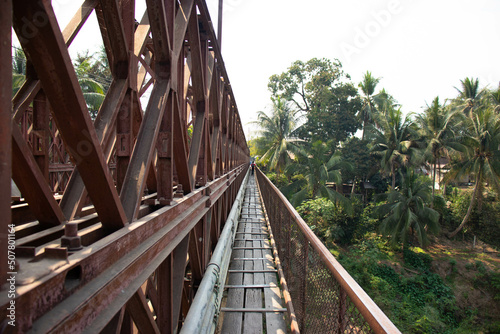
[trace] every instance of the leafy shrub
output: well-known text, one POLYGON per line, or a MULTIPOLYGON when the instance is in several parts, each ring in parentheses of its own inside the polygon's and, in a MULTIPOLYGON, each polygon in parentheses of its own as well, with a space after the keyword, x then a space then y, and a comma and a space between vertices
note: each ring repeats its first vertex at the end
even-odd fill
POLYGON ((432 259, 428 254, 424 253, 417 253, 407 248, 406 247, 403 251, 403 256, 405 264, 406 264, 418 270, 427 271, 429 271, 432 260, 432 259))
POLYGON ((494 299, 496 300, 500 300, 500 273, 493 273, 491 274, 490 275, 491 285, 492 287, 495 291, 494 299))
MULTIPOLYGON (((473 210, 469 221, 465 228, 463 233, 471 239, 474 234, 481 240, 500 248, 500 203, 494 193, 487 191, 485 192, 480 211, 477 201, 473 210)), ((441 223, 450 230, 454 229, 459 225, 466 213, 470 204, 472 190, 466 189, 467 190, 454 188, 449 197, 446 208, 437 210, 441 212, 442 219, 441 223)))
POLYGON ((328 199, 322 198, 317 198, 303 202, 297 209, 298 212, 308 225, 321 240, 330 248, 336 243, 347 244, 351 242, 358 226, 362 215, 362 203, 357 199, 353 198, 354 215, 348 215, 342 207, 336 205, 328 199))
POLYGON ((372 234, 366 234, 364 240, 350 248, 349 252, 340 255, 339 260, 344 267, 381 308, 386 314, 403 333, 453 333, 459 322, 458 316, 459 312, 453 292, 438 275, 430 271, 432 260, 428 254, 407 249, 404 254, 405 264, 421 271, 421 273, 408 276, 408 273, 399 273, 387 262, 391 257, 392 250, 389 246, 386 238, 372 234))
POLYGON ((266 175, 274 185, 278 188, 280 188, 288 184, 288 181, 285 175, 283 174, 278 174, 274 172, 270 172, 266 174, 266 175))

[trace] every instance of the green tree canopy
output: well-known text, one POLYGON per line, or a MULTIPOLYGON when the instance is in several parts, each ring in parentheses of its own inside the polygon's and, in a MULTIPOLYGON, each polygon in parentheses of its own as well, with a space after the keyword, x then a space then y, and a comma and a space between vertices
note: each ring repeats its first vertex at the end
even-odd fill
POLYGON ((391 235, 393 243, 402 242, 403 247, 407 244, 410 236, 414 235, 422 246, 426 246, 428 242, 427 232, 437 232, 439 229, 439 213, 426 205, 432 201, 431 192, 431 181, 428 177, 409 171, 404 177, 399 190, 392 188, 386 195, 387 203, 380 206, 377 210, 380 215, 385 218, 381 221, 380 229, 383 234, 391 235))
POLYGON ((376 173, 380 167, 380 160, 373 154, 370 151, 367 140, 362 140, 354 136, 343 143, 340 150, 342 158, 353 166, 353 169, 342 169, 342 174, 345 180, 354 180, 355 178, 359 180, 364 180, 372 174, 376 173))
POLYGON ((80 53, 78 54, 74 63, 75 70, 90 114, 93 120, 96 117, 100 107, 110 86, 112 77, 104 51, 102 51, 96 55, 92 53, 91 55, 88 50, 84 53, 80 53))
POLYGON ((464 218, 456 230, 451 233, 450 237, 455 236, 465 225, 469 219, 473 208, 477 200, 481 200, 485 183, 486 183, 495 190, 497 194, 500 194, 500 117, 490 108, 483 107, 478 109, 463 120, 463 135, 456 137, 456 148, 459 153, 451 163, 451 169, 445 177, 445 182, 454 179, 458 179, 464 176, 473 176, 475 181, 474 190, 468 210, 464 218))
POLYGON ((443 157, 449 158, 449 151, 452 147, 455 136, 455 125, 458 119, 461 115, 453 109, 447 108, 439 102, 439 97, 435 97, 430 106, 428 105, 423 114, 417 115, 416 121, 419 126, 420 140, 424 143, 426 159, 431 163, 433 171, 433 178, 432 191, 433 197, 435 192, 435 184, 438 161, 443 157))
POLYGON ((23 50, 18 48, 14 48, 14 52, 12 62, 12 97, 16 94, 21 87, 25 80, 26 72, 27 60, 23 50))
POLYGON ((259 139, 260 150, 265 152, 259 160, 270 167, 271 170, 276 170, 278 174, 282 173, 287 162, 291 161, 291 156, 298 150, 297 145, 300 140, 296 138, 292 135, 299 125, 300 120, 300 116, 298 111, 291 108, 288 102, 278 97, 279 98, 273 99, 273 108, 270 116, 260 110, 258 113, 258 121, 256 122, 260 127, 261 139, 259 139))
POLYGON ((360 127, 360 123, 356 116, 357 112, 361 109, 361 102, 357 90, 350 81, 350 77, 343 72, 341 63, 337 60, 333 62, 325 58, 321 59, 314 58, 306 62, 296 61, 286 71, 279 75, 271 75, 268 86, 273 96, 291 101, 299 110, 304 111, 307 119, 305 123, 298 132, 300 138, 313 141, 320 140, 325 141, 332 140, 336 145, 356 132, 360 127))
POLYGON ((464 80, 460 80, 461 83, 460 88, 455 87, 459 94, 458 97, 453 100, 452 103, 455 107, 461 110, 465 115, 470 116, 482 103, 483 98, 486 97, 486 89, 479 89, 479 81, 480 80, 466 77, 464 80))
POLYGON ((340 152, 333 154, 331 144, 320 141, 316 141, 303 150, 297 151, 296 160, 293 164, 288 165, 286 169, 287 174, 296 176, 295 181, 282 189, 283 193, 291 196, 291 201, 294 206, 299 206, 307 197, 314 198, 318 196, 329 199, 335 203, 340 203, 348 212, 352 212, 352 207, 349 200, 339 193, 326 185, 327 182, 334 182, 338 185, 342 186, 342 181, 341 168, 347 168, 352 169, 352 166, 341 158, 340 152))
POLYGON ((390 108, 384 113, 380 123, 380 128, 376 129, 374 144, 371 150, 381 157, 381 165, 382 171, 392 177, 392 188, 395 189, 396 173, 399 168, 409 165, 411 157, 417 153, 416 132, 416 128, 409 115, 404 116, 401 109, 390 108))
POLYGON ((380 78, 376 78, 372 76, 371 72, 368 71, 364 74, 362 82, 360 82, 358 86, 363 94, 362 99, 363 104, 358 116, 363 128, 361 140, 365 139, 365 134, 369 124, 373 124, 376 120, 378 109, 378 105, 383 104, 382 99, 385 99, 387 95, 384 91, 380 93, 375 95, 375 91, 376 87, 380 80, 380 78))

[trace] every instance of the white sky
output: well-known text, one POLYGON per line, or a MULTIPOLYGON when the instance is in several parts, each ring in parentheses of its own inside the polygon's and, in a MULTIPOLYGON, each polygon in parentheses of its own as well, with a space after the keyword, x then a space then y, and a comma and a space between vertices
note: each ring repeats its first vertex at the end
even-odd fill
MULTIPOLYGON (((459 86, 461 80, 468 76, 479 78, 481 86, 497 87, 500 80, 500 0, 490 0, 297 0, 224 0, 222 44, 222 53, 248 140, 255 135, 249 122, 254 121, 258 110, 269 111, 270 95, 267 89, 268 77, 285 71, 295 60, 306 61, 314 57, 340 60, 346 73, 351 75, 353 82, 357 85, 367 70, 381 79, 378 88, 384 88, 402 104, 405 112, 419 112, 424 105, 438 95, 442 100, 456 96, 455 86, 459 86)), ((96 49, 101 42, 94 14, 70 48, 72 56, 79 50, 96 49)), ((81 2, 69 0, 52 0, 61 28, 65 26, 81 2)), ((217 12, 218 0, 206 0, 217 32, 217 12)), ((136 0, 137 15, 142 15, 144 8, 144 0, 136 0)))
MULTIPOLYGON (((497 87, 500 80, 500 0, 349 0, 224 0, 222 52, 241 116, 244 123, 255 120, 257 110, 269 110, 270 96, 266 86, 271 75, 283 72, 296 60, 306 61, 314 57, 337 58, 342 62, 345 72, 351 75, 353 81, 357 86, 367 69, 376 77, 382 77, 378 88, 384 88, 402 104, 405 112, 420 112, 426 101, 430 103, 436 95, 443 99, 456 97, 454 86, 459 86, 461 80, 468 76, 478 77, 481 86, 497 87)), ((212 20, 216 21, 216 5, 219 0, 207 0, 212 9, 212 20)), ((249 126, 245 124, 247 139, 253 136, 249 126)))

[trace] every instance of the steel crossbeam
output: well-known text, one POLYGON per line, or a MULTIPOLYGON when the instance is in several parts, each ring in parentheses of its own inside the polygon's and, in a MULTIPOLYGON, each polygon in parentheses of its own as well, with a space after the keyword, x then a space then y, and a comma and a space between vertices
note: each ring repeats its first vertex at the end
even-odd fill
POLYGON ((7 318, 12 299, 16 306, 16 327, 11 327, 5 320, 0 327, 9 332, 33 332, 174 333, 182 324, 248 167, 249 152, 237 108, 208 11, 204 0, 146 0, 146 12, 135 14, 135 0, 85 0, 64 29, 60 28, 50 0, 0 0, 0 146, 1 280, 6 283, 6 272, 16 272, 16 298, 9 298, 4 283, 0 297, 0 322, 7 318), (96 16, 110 69, 110 85, 96 119, 91 118, 68 49, 92 14, 96 16), (20 45, 27 57, 26 81, 12 98, 11 31, 17 35, 20 45), (16 225, 16 261, 11 269, 7 266, 8 224, 16 225), (22 192, 20 199, 11 196, 11 177, 22 192))

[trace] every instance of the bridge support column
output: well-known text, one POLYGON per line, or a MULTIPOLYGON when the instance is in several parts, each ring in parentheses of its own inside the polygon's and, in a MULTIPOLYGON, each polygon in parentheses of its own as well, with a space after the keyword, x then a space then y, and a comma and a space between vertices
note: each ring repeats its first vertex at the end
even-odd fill
POLYGON ((2 245, 0 252, 0 287, 6 282, 7 272, 16 270, 9 270, 8 263, 8 238, 9 224, 11 224, 11 157, 11 114, 12 106, 11 102, 12 90, 12 51, 10 47, 11 43, 12 7, 12 0, 0 0, 0 6, 2 9, 0 12, 0 93, 0 214, 2 217, 0 227, 0 245, 2 245))

